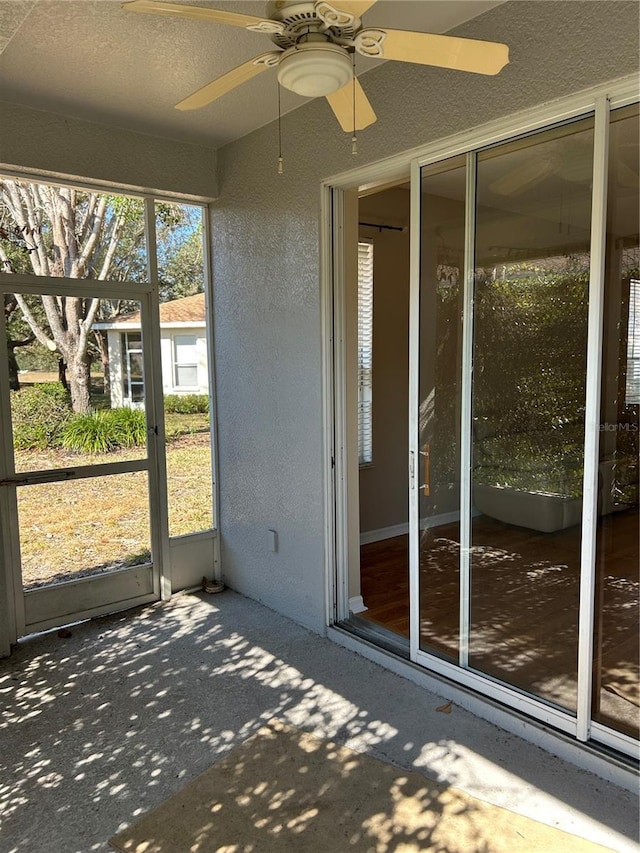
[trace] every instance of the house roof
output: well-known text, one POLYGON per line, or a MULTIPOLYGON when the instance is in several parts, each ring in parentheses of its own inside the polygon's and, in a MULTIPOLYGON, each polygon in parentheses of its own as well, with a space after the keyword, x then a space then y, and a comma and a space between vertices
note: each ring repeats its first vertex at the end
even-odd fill
MULTIPOLYGON (((159 304, 160 326, 187 325, 205 325, 205 293, 199 293, 194 295, 159 304)), ((103 329, 135 326, 139 327, 141 322, 139 310, 119 317, 110 322, 99 322, 94 324, 95 327, 103 329)))

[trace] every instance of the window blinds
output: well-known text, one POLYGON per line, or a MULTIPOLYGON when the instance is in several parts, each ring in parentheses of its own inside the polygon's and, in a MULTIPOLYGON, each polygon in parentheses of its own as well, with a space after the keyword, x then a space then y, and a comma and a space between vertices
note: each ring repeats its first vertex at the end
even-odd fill
POLYGON ((175 383, 176 387, 186 387, 195 388, 198 384, 197 367, 198 363, 197 342, 197 337, 194 335, 176 335, 174 339, 175 355, 175 383))
POLYGON ((363 241, 358 243, 358 452, 360 465, 372 463, 372 378, 373 356, 373 243, 363 241))
POLYGON ((640 405, 640 280, 631 279, 630 286, 627 357, 626 392, 626 405, 640 405))

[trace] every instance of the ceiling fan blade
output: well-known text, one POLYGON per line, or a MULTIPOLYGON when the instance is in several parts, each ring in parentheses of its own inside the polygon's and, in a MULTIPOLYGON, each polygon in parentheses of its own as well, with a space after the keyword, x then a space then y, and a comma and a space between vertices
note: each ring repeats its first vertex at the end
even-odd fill
POLYGON ((356 49, 363 55, 377 58, 416 63, 490 75, 496 75, 509 61, 509 49, 506 44, 426 33, 396 30, 363 29, 356 35, 355 42, 356 49))
POLYGON ((201 19, 246 28, 251 26, 255 27, 265 23, 270 24, 275 23, 259 17, 208 8, 171 3, 159 2, 152 0, 133 0, 122 4, 122 9, 131 12, 165 15, 177 17, 201 19))
POLYGON ((347 26, 353 24, 354 20, 359 19, 377 0, 330 0, 317 0, 314 4, 314 13, 328 26, 347 26))
POLYGON ((354 16, 354 18, 360 18, 377 0, 335 0, 335 7, 340 10, 348 13, 354 16))
MULTIPOLYGON (((326 96, 328 102, 342 128, 346 132, 352 132, 354 128, 353 111, 353 80, 342 88, 326 96)), ((355 83, 356 89, 355 106, 356 104, 355 129, 362 130, 378 120, 375 113, 360 83, 356 78, 355 83)))
POLYGON ((175 109, 184 110, 194 110, 205 106, 242 84, 270 68, 277 66, 282 51, 271 51, 246 62, 204 86, 177 104, 175 109))

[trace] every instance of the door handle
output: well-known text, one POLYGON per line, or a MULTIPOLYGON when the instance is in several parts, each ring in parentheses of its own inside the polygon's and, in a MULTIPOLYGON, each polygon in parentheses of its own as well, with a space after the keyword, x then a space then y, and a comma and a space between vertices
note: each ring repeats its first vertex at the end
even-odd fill
POLYGON ((430 496, 431 488, 431 476, 430 453, 430 443, 424 443, 423 450, 419 451, 424 458, 424 482, 422 487, 424 496, 430 496))

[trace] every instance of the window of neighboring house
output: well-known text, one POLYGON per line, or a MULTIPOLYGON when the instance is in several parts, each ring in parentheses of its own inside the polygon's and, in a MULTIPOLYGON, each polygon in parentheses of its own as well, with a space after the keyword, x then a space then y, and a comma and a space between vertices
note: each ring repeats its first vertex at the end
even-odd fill
POLYGON ((630 285, 628 331, 626 385, 626 405, 640 405, 640 280, 632 279, 630 285))
POLYGON ((373 242, 359 241, 358 246, 358 447, 359 465, 372 464, 372 378, 373 354, 373 242))
POLYGON ((143 356, 141 332, 126 332, 121 335, 122 370, 124 399, 130 402, 142 402, 144 398, 143 356))
POLYGON ((198 376, 197 337, 194 335, 176 335, 174 338, 174 382, 176 388, 186 387, 190 388, 194 388, 198 387, 198 376))

